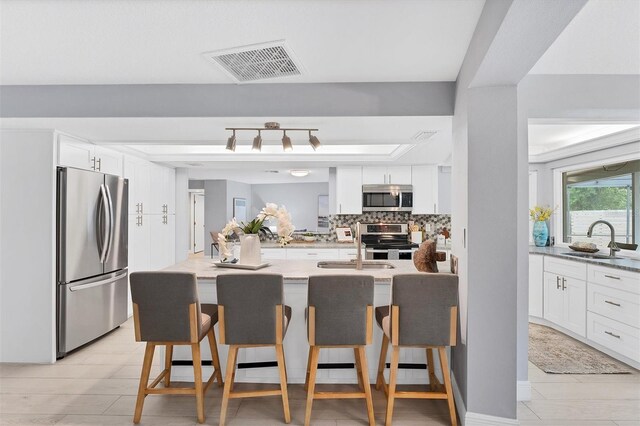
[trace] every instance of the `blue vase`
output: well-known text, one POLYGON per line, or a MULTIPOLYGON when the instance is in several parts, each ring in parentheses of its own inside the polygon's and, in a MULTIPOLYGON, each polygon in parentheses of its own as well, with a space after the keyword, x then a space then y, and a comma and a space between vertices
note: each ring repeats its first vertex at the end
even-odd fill
POLYGON ((545 247, 547 242, 549 233, 547 223, 544 221, 536 221, 533 226, 533 238, 534 242, 537 247, 545 247))

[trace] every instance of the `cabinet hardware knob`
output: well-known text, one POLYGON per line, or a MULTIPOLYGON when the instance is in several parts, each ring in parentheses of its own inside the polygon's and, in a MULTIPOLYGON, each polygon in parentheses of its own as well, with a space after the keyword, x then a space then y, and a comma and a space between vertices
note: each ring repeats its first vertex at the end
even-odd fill
POLYGON ((620 277, 609 275, 603 275, 606 277, 611 279, 620 280, 620 277))
POLYGON ((621 307, 621 304, 617 303, 607 300, 605 300, 605 303, 619 307, 621 307))
POLYGON ((607 334, 618 339, 620 339, 620 335, 614 334, 614 333, 609 331, 605 331, 605 334, 607 334))

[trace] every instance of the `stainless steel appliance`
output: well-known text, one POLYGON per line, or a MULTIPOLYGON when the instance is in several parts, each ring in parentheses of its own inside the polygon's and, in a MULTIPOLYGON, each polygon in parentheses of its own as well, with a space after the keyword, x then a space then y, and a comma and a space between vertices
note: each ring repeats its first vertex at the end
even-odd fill
POLYGON ((365 245, 365 259, 411 260, 414 253, 420 245, 410 242, 408 234, 408 224, 387 224, 379 223, 377 224, 362 224, 361 229, 362 241, 365 245))
POLYGON ((363 185, 362 206, 362 211, 412 211, 413 205, 413 194, 412 185, 390 185, 363 185))
POLYGON ((128 276, 128 220, 128 180, 116 176, 90 171, 59 167, 57 174, 57 357, 63 357, 68 352, 93 340, 117 327, 127 320, 128 276))

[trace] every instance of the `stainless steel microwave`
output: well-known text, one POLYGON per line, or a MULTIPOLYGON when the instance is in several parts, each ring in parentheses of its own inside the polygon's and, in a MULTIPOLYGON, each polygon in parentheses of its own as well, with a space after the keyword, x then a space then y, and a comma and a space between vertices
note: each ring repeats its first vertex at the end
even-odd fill
POLYGON ((413 192, 412 185, 363 185, 362 206, 362 211, 402 211, 411 212, 413 207, 413 192))

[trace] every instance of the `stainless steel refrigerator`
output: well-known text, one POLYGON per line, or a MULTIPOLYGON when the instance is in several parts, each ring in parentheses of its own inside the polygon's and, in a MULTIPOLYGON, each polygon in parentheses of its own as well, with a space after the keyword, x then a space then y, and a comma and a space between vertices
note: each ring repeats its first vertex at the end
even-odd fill
POLYGON ((114 329, 127 320, 128 278, 128 180, 120 177, 96 172, 70 168, 58 167, 57 173, 57 357, 64 357, 66 353, 87 343, 114 329))

